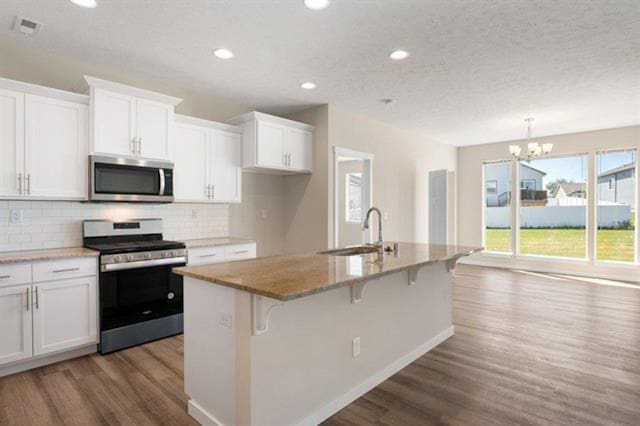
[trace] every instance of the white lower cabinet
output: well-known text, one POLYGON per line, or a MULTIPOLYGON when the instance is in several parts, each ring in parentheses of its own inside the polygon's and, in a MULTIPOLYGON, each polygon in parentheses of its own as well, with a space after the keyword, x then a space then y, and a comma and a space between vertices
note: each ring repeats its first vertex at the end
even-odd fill
POLYGON ((32 338, 32 313, 29 299, 31 290, 31 284, 7 288, 0 288, 0 314, 1 318, 0 335, 0 365, 13 362, 32 357, 33 353, 32 338))
POLYGON ((96 290, 96 277, 85 277, 75 279, 53 282, 34 284, 33 335, 34 355, 41 355, 95 342, 97 337, 96 290))
POLYGON ((0 276, 8 278, 0 282, 0 366, 31 358, 97 343, 97 264, 95 258, 81 258, 4 266, 0 265, 0 276), (41 281, 41 277, 48 277, 48 270, 60 278, 55 280, 41 281), (13 285, 27 277, 29 282, 13 285), (83 273, 88 276, 76 276, 83 273))
POLYGON ((188 266, 194 266, 198 265, 223 262, 254 258, 256 257, 256 243, 244 243, 242 244, 238 244, 211 246, 191 248, 187 249, 188 266))

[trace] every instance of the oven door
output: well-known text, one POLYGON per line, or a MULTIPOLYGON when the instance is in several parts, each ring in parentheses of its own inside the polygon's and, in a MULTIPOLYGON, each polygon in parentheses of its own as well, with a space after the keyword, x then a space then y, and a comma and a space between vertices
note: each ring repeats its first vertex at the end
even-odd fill
POLYGON ((153 161, 131 158, 123 158, 103 156, 90 156, 90 180, 89 184, 90 192, 90 199, 94 201, 118 201, 141 202, 170 202, 174 201, 173 192, 173 164, 165 162, 153 161))
POLYGON ((99 292, 101 342, 99 348, 101 353, 107 353, 127 347, 181 333, 183 329, 183 277, 172 272, 172 268, 186 265, 184 261, 174 263, 138 268, 117 270, 100 273, 99 292))

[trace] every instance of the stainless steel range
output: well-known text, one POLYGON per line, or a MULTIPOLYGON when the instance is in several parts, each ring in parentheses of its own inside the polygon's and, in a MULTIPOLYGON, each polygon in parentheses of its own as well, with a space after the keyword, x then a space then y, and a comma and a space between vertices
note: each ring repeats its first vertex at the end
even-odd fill
POLYGON ((87 220, 83 222, 83 246, 100 252, 99 296, 100 330, 99 352, 103 354, 183 332, 183 292, 182 277, 172 273, 172 268, 186 265, 186 251, 184 243, 164 240, 162 234, 162 219, 133 219, 121 221, 97 220, 87 220))

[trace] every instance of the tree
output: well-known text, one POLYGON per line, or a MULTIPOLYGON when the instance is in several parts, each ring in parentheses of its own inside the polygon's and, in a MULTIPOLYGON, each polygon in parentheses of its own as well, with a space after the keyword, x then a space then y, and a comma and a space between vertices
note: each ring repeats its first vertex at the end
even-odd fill
POLYGON ((561 183, 568 183, 570 182, 563 178, 560 178, 546 184, 546 188, 548 192, 551 196, 555 195, 556 192, 558 188, 561 183))

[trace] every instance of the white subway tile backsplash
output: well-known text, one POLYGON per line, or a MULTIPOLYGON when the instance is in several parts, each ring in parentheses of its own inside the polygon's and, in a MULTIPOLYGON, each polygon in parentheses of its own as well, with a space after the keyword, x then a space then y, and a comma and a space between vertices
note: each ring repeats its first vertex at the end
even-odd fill
POLYGON ((119 219, 142 218, 163 218, 165 238, 175 240, 225 236, 229 235, 229 205, 193 204, 167 204, 159 205, 67 202, 51 201, 0 201, 0 251, 7 251, 78 246, 82 244, 82 220, 87 219, 119 219), (23 211, 22 224, 9 224, 10 210, 18 209, 23 211))

